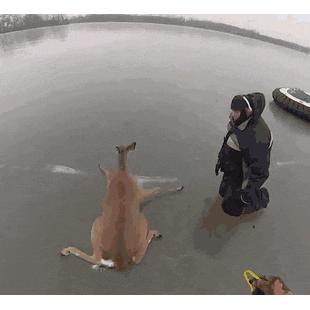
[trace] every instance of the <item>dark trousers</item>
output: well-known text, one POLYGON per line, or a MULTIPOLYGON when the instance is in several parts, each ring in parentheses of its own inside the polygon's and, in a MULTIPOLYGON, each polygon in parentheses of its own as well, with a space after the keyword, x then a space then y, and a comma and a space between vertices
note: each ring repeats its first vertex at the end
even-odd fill
POLYGON ((240 197, 241 195, 241 189, 243 178, 241 174, 237 175, 228 175, 224 173, 220 187, 219 192, 220 195, 223 199, 222 206, 223 211, 228 214, 232 216, 239 216, 243 213, 252 213, 262 208, 266 208, 269 202, 269 194, 266 188, 259 188, 253 191, 252 196, 252 203, 247 204, 243 203, 240 197))

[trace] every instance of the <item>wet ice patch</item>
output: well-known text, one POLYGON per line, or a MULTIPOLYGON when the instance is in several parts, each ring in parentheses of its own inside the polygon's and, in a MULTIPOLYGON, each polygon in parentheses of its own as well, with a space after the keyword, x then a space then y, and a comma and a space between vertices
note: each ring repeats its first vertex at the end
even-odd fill
POLYGON ((278 166, 293 165, 297 163, 294 161, 285 161, 281 162, 277 161, 276 164, 278 166))
POLYGON ((47 165, 46 168, 49 172, 56 173, 64 174, 77 175, 85 175, 86 173, 80 170, 75 169, 67 166, 61 165, 47 165))

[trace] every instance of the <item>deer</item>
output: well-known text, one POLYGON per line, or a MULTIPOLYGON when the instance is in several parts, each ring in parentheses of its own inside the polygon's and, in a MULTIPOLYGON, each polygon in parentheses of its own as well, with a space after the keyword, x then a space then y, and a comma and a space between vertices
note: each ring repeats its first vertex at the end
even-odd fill
POLYGON ((102 206, 102 214, 96 218, 92 225, 91 234, 91 241, 93 254, 89 255, 78 249, 71 246, 64 248, 61 252, 62 256, 74 255, 79 258, 93 265, 94 269, 110 268, 119 271, 125 270, 133 265, 139 264, 145 255, 149 245, 153 239, 159 239, 163 236, 156 230, 150 229, 149 223, 142 211, 143 202, 151 200, 157 196, 168 193, 175 193, 183 190, 183 185, 176 188, 163 190, 158 187, 148 189, 144 189, 138 185, 137 178, 131 175, 128 170, 128 153, 136 149, 136 141, 126 146, 122 145, 116 146, 118 157, 118 170, 104 170, 99 163, 98 168, 106 180, 106 192, 103 199, 102 206))

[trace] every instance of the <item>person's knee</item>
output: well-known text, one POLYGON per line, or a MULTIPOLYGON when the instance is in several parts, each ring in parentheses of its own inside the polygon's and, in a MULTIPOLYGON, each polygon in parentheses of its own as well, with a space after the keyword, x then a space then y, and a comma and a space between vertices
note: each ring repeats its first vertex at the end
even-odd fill
POLYGON ((224 199, 222 203, 222 208, 225 213, 231 216, 239 217, 242 213, 243 209, 242 202, 236 199, 224 199))
POLYGON ((252 195, 251 198, 251 202, 249 203, 244 203, 244 213, 249 214, 264 208, 267 208, 269 201, 269 194, 267 189, 263 187, 264 188, 256 189, 255 191, 252 195))

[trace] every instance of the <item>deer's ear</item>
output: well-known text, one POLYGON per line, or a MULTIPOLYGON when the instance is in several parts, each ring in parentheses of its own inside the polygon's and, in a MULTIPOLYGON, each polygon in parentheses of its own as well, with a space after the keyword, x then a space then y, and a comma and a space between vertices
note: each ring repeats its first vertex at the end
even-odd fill
POLYGON ((115 146, 116 149, 119 154, 120 152, 120 147, 119 146, 115 146))
POLYGON ((135 150, 136 146, 136 142, 134 142, 132 143, 126 147, 127 151, 132 150, 130 151, 135 150))

